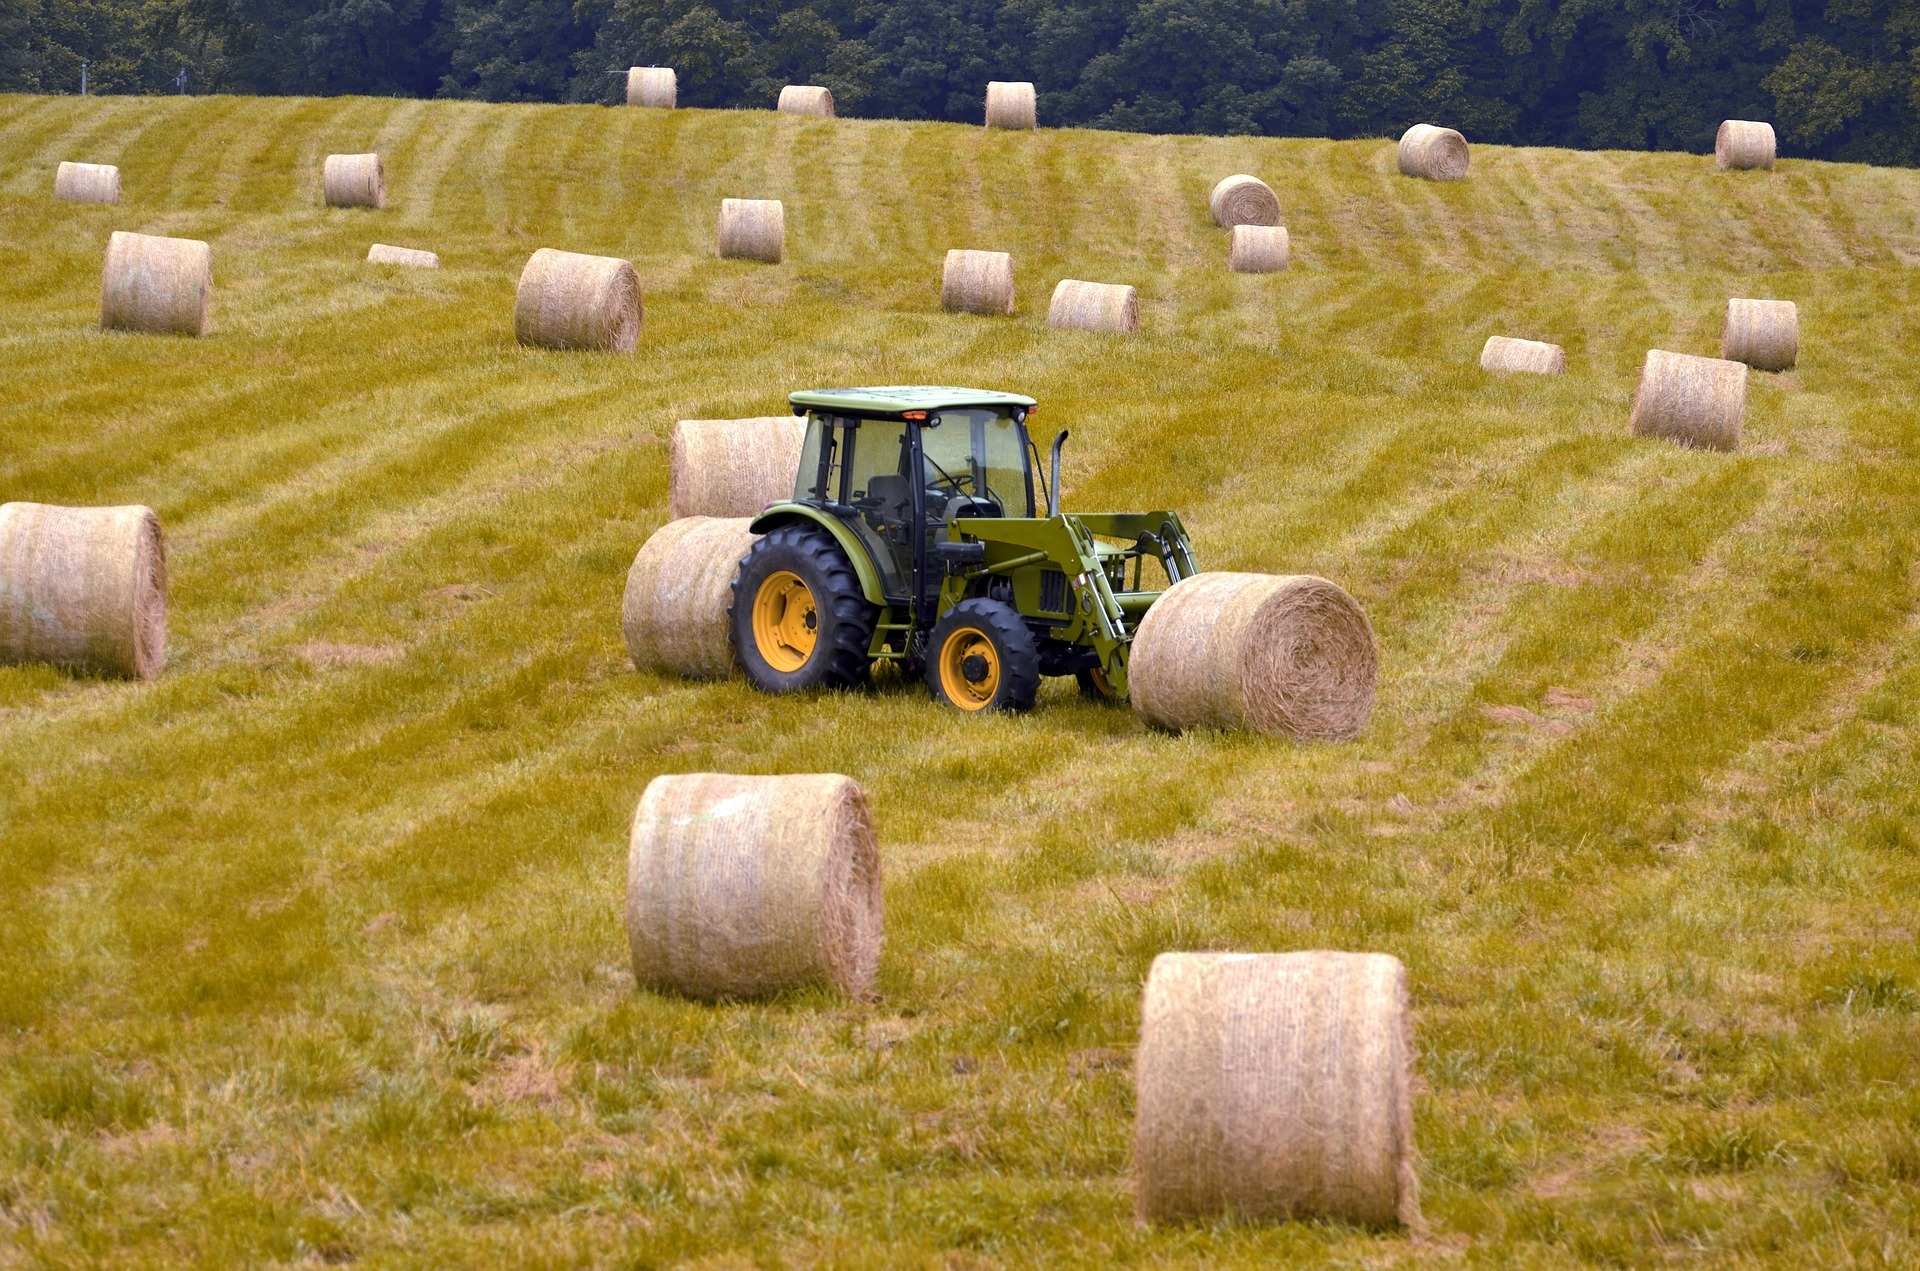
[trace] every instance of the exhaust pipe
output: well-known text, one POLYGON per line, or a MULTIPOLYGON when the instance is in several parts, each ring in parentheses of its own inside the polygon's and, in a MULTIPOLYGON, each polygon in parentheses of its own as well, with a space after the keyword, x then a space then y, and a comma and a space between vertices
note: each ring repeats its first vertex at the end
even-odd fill
POLYGON ((1053 441, 1051 451, 1051 479, 1049 487, 1049 497, 1048 514, 1049 518, 1059 514, 1062 449, 1069 436, 1069 431, 1063 429, 1053 441))

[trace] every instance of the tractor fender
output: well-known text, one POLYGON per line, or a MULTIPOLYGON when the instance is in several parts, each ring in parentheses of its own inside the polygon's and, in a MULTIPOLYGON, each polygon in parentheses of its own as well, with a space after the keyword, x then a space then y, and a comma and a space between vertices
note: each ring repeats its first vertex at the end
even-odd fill
POLYGON ((796 524, 813 524, 825 529, 841 546, 857 576, 864 596, 871 603, 883 607, 887 604, 878 573, 867 550, 852 530, 837 518, 823 511, 802 504, 780 503, 770 506, 752 521, 748 529, 755 534, 764 534, 783 525, 796 524))

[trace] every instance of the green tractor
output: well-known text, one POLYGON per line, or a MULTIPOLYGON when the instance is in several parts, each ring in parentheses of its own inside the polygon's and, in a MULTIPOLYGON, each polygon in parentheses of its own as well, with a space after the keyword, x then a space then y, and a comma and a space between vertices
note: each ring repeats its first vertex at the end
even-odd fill
POLYGON ((1124 702, 1130 644, 1145 613, 1167 586, 1197 571, 1186 530, 1173 511, 1064 515, 1058 508, 1062 430, 1051 444, 1051 480, 1043 483, 1044 509, 1035 499, 1040 455, 1027 430, 1037 403, 1026 396, 968 389, 909 387, 795 392, 788 399, 808 425, 792 500, 770 504, 751 524, 758 538, 738 569, 730 612, 732 643, 748 680, 769 693, 864 683, 877 663, 894 662, 908 675, 924 675, 934 694, 964 711, 1030 709, 1041 677, 1075 675, 1084 694, 1124 702))

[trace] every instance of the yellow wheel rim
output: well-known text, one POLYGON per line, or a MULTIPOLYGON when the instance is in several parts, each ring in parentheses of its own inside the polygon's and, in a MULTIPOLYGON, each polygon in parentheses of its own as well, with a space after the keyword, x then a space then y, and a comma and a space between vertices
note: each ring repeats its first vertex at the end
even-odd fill
POLYGON ((807 584, 797 575, 789 571, 777 571, 764 579, 755 595, 752 611, 752 628, 757 650, 764 661, 775 671, 789 673, 799 670, 812 655, 818 640, 818 616, 816 602, 807 584))
POLYGON ((1116 696, 1111 683, 1103 667, 1090 668, 1090 680, 1100 696, 1107 699, 1112 699, 1116 696))
POLYGON ((986 708, 996 697, 1001 681, 1001 664, 992 640, 976 629, 960 629, 948 636, 939 653, 939 672, 943 692, 950 702, 964 710, 976 711, 986 708))

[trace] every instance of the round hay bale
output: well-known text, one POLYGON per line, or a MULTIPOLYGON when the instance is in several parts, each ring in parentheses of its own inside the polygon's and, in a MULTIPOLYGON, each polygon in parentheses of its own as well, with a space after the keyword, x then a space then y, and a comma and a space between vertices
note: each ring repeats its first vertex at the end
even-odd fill
POLYGON ((1122 333, 1136 332, 1139 327, 1139 307, 1136 289, 1129 285, 1106 284, 1066 279, 1056 285, 1049 307, 1048 324, 1049 328, 1122 333))
POLYGON ((691 516, 669 522, 646 539, 630 569, 623 598, 622 629, 635 668, 667 670, 691 678, 726 678, 736 666, 729 613, 737 570, 756 537, 748 528, 751 519, 691 516))
POLYGON ((1744 363, 1654 350, 1649 350, 1635 394, 1629 423, 1632 435, 1668 438, 1691 447, 1730 451, 1738 449, 1742 429, 1748 369, 1744 363))
POLYGON ((636 809, 630 839, 625 915, 634 975, 641 986, 705 1000, 757 997, 807 985, 825 984, 855 997, 869 992, 876 974, 882 925, 881 866, 867 799, 857 782, 836 774, 769 776, 691 774, 660 776, 650 782, 636 809))
POLYGON ((662 109, 675 109, 677 101, 677 77, 674 69, 663 67, 634 67, 629 69, 627 81, 627 104, 662 109))
POLYGON ((1230 271, 1244 273, 1261 273, 1282 271, 1288 267, 1290 256, 1289 234, 1285 226, 1243 224, 1232 227, 1228 262, 1230 271))
POLYGON ((777 265, 784 260, 784 207, 780 200, 722 199, 717 225, 718 254, 723 258, 746 259, 777 265))
POLYGON ((1469 165, 1469 147, 1463 135, 1457 131, 1426 124, 1416 124, 1408 130, 1399 141, 1397 155, 1399 172, 1408 176, 1439 180, 1463 179, 1467 174, 1469 165))
POLYGON ((1231 229, 1238 225, 1275 226, 1280 225, 1280 206, 1276 195, 1263 181, 1251 175, 1237 174, 1224 178, 1216 184, 1210 196, 1209 206, 1212 217, 1220 227, 1231 229))
POLYGON ((1798 341, 1797 307, 1793 302, 1734 298, 1729 300, 1722 342, 1722 359, 1744 363, 1762 371, 1783 371, 1796 365, 1798 341))
POLYGON ((789 415, 731 420, 680 420, 672 429, 669 446, 669 518, 676 520, 688 517, 748 518, 756 516, 770 503, 793 498, 807 421, 789 415))
POLYGON ((1487 371, 1562 374, 1566 368, 1565 351, 1560 345, 1538 341, 1500 336, 1490 336, 1485 343, 1480 359, 1480 366, 1487 371))
POLYGON ((1146 613, 1133 642, 1128 674, 1133 709, 1148 724, 1176 730, 1205 725, 1315 740, 1344 740, 1356 736, 1366 724, 1375 698, 1378 670, 1374 634, 1361 606, 1339 586, 1317 576, 1285 576, 1203 571, 1172 585, 1146 613))
POLYGON ((1031 131, 1037 127, 1037 97, 1034 84, 1030 82, 995 82, 988 83, 985 102, 985 127, 1031 131))
POLYGON ((54 197, 59 200, 101 204, 119 204, 121 197, 120 169, 114 165, 68 162, 63 161, 58 166, 54 187, 54 197))
POLYGON ((110 236, 103 267, 100 326, 104 329, 201 336, 207 329, 212 289, 210 245, 202 241, 115 231, 110 236))
POLYGON ((1412 1035, 1405 967, 1389 955, 1316 951, 1272 954, 1162 953, 1154 959, 1145 986, 1136 1059, 1136 1216, 1141 1223, 1217 1219, 1324 1219, 1375 1226, 1421 1226, 1411 1110, 1412 1035))
POLYGON ((630 353, 636 345, 643 321, 643 297, 635 268, 626 260, 541 248, 531 256, 518 282, 514 315, 516 337, 520 344, 539 347, 630 353))
POLYGON ((332 154, 325 157, 323 172, 324 199, 327 206, 343 208, 352 207, 383 208, 385 201, 384 169, 378 154, 332 154))
POLYGON ((143 680, 155 679, 166 666, 168 563, 163 532, 155 512, 144 506, 75 508, 14 501, 0 506, 0 662, 37 661, 143 680))
POLYGON ((1753 169, 1772 170, 1776 155, 1776 137, 1771 123, 1754 121, 1726 120, 1718 128, 1715 143, 1716 166, 1722 169, 1746 170, 1753 169))
POLYGON ((777 105, 778 113, 831 118, 835 114, 833 96, 826 87, 806 85, 787 85, 780 92, 777 105))
POLYGON ((1010 315, 1014 312, 1015 296, 1012 256, 1005 252, 954 249, 945 254, 940 302, 946 311, 998 316, 1010 315))
POLYGON ((393 265, 414 268, 440 268, 440 259, 434 252, 375 243, 370 248, 366 259, 369 264, 393 265))

